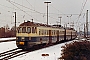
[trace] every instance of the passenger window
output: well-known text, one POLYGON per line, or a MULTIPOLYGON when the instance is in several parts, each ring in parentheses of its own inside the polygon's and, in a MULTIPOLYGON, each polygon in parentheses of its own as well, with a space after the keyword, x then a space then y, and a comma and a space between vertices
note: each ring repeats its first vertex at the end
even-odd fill
POLYGON ((32 33, 35 33, 35 29, 36 28, 32 27, 32 33))
POLYGON ((37 33, 37 27, 35 27, 35 33, 37 33))
POLYGON ((27 27, 27 33, 31 33, 31 28, 29 27, 27 27))
POLYGON ((42 30, 42 35, 44 35, 44 31, 42 29, 41 32, 42 30))
POLYGON ((40 29, 39 31, 39 35, 41 35, 40 29))
POLYGON ((23 27, 22 29, 22 33, 26 33, 26 27, 23 27))
POLYGON ((55 29, 54 31, 54 36, 55 34, 55 29))
POLYGON ((47 35, 49 35, 49 30, 47 30, 47 35))

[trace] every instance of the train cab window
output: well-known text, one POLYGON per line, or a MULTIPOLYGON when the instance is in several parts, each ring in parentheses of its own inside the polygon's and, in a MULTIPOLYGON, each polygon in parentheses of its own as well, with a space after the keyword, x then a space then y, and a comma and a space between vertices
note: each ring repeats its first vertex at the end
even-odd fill
POLYGON ((31 28, 29 27, 27 27, 27 33, 31 33, 31 28))
POLYGON ((21 33, 22 32, 22 28, 20 26, 18 29, 18 33, 21 33))
POLYGON ((22 33, 26 33, 26 27, 23 27, 22 29, 22 33))

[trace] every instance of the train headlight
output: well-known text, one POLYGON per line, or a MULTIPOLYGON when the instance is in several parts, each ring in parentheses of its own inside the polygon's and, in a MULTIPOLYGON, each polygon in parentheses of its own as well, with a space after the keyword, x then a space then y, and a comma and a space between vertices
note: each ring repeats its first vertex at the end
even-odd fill
POLYGON ((20 45, 24 45, 24 42, 19 42, 20 45))
POLYGON ((21 38, 24 39, 24 37, 21 38))

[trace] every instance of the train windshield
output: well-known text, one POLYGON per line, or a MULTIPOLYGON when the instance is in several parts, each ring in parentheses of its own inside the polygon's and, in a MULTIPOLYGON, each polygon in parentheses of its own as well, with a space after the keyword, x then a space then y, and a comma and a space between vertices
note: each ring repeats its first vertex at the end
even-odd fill
POLYGON ((18 31, 17 29, 18 33, 26 33, 26 27, 18 27, 18 31))
POLYGON ((31 33, 31 27, 27 27, 27 33, 31 33))
POLYGON ((18 33, 22 33, 22 28, 20 26, 18 29, 18 33))
POLYGON ((22 27, 22 33, 26 33, 26 27, 22 27))
POLYGON ((19 27, 18 29, 18 33, 37 33, 37 28, 35 27, 19 27))

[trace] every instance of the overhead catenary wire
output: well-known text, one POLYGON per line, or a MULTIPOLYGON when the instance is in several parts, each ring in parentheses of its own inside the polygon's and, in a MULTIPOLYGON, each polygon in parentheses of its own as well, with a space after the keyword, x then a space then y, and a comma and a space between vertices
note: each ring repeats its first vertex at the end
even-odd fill
POLYGON ((21 9, 9 1, 7 2, 9 2, 20 10, 27 14, 28 15, 32 17, 36 20, 38 20, 32 16, 25 11, 21 9))
POLYGON ((84 9, 87 2, 87 0, 86 0, 83 6, 82 7, 80 14, 83 12, 83 8, 84 9))
POLYGON ((49 5, 58 11, 59 12, 61 13, 49 13, 51 14, 62 15, 66 15, 64 16, 71 15, 80 15, 78 14, 72 14, 74 13, 70 14, 66 14, 60 11, 60 10, 56 8, 52 5, 49 5))
POLYGON ((52 7, 57 10, 57 11, 62 13, 63 15, 64 13, 60 11, 60 10, 56 8, 52 5, 49 5, 52 7))
MULTIPOLYGON (((79 16, 78 14, 76 25, 79 27, 80 23, 77 22, 79 21, 81 16, 82 16, 82 14, 87 2, 87 0, 83 3, 79 16)), ((84 18, 85 14, 85 12, 83 16, 84 18)))
MULTIPOLYGON (((10 2, 12 2, 25 8, 29 9, 38 13, 46 16, 45 13, 42 13, 37 11, 24 6, 12 1, 10 2)), ((59 20, 53 17, 49 16, 49 17, 57 20, 59 20)), ((50 14, 50 13, 49 12, 49 14, 50 14)))
MULTIPOLYGON (((0 3, 1 6, 6 7, 12 9, 14 8, 1 4, 0 3)), ((17 10, 19 9, 14 9, 17 10)))
MULTIPOLYGON (((49 5, 60 13, 48 13, 51 14, 61 16, 66 16, 67 17, 69 15, 75 15, 73 16, 78 15, 80 14, 72 14, 74 13, 70 14, 66 14, 62 12, 58 9, 52 5, 49 5)), ((82 14, 84 14, 83 12, 82 14)))
POLYGON ((30 3, 28 0, 26 0, 30 6, 34 8, 30 3))
MULTIPOLYGON (((18 5, 28 9, 37 13, 41 14, 43 17, 43 15, 46 16, 45 13, 42 13, 37 11, 24 6, 15 2, 11 1, 8 1, 15 6, 22 11, 28 15, 32 17, 32 16, 25 11, 21 9, 15 5, 16 3, 18 5), (15 4, 13 4, 14 2, 15 4)), ((34 19, 39 20, 37 19, 33 17, 34 19)), ((52 18, 52 17, 51 16, 51 18, 52 18)), ((55 18, 54 17, 54 19, 55 19, 55 18)))
MULTIPOLYGON (((48 14, 60 15, 65 15, 63 16, 72 15, 80 15, 78 13, 76 14, 70 13, 72 14, 66 14, 54 13, 50 13, 48 14)), ((83 12, 82 14, 84 14, 83 12)))
POLYGON ((87 2, 87 0, 86 0, 83 6, 82 6, 80 14, 79 14, 77 22, 78 22, 79 19, 84 9, 87 2))
MULTIPOLYGON (((85 17, 85 13, 84 13, 81 20, 83 20, 85 17)), ((79 23, 77 26, 80 27, 80 25, 79 24, 83 24, 79 21, 79 23)), ((76 23, 77 23, 77 22, 76 21, 76 23)), ((85 22, 84 21, 84 23, 85 23, 85 22)))
MULTIPOLYGON (((21 9, 12 3, 14 3, 18 5, 28 9, 38 13, 44 15, 42 16, 46 16, 45 13, 41 13, 37 11, 24 6, 15 2, 11 1, 9 1, 11 4, 15 6, 22 11, 32 17, 32 16, 25 11, 21 9)), ((49 17, 53 19, 57 20, 59 20, 53 17, 49 16, 49 17)), ((34 18, 34 17, 33 16, 33 18, 34 18)), ((36 18, 36 20, 37 20, 37 19, 36 18)))
MULTIPOLYGON (((15 3, 16 4, 23 7, 35 12, 38 13, 43 16, 46 16, 46 13, 42 13, 37 11, 34 9, 29 8, 18 3, 11 1, 9 2, 13 3, 16 7, 15 3)), ((17 6, 19 10, 23 11, 23 12, 32 17, 34 16, 32 16, 25 11, 20 8, 17 6)), ((53 17, 50 15, 49 17, 52 19, 58 20, 58 18, 57 17, 53 17)), ((62 14, 57 13, 57 15, 72 15, 70 14, 65 14, 61 12, 62 14)), ((49 6, 51 6, 56 9, 56 10, 60 12, 60 10, 51 5, 49 6)), ((74 15, 80 15, 78 14, 71 14, 74 15)), ((32 6, 27 0, 26 1, 32 6)), ((54 13, 48 13, 51 14, 56 14, 54 13)), ((82 13, 81 12, 81 14, 82 14, 82 13)), ((36 20, 37 20, 37 19, 36 18, 36 20)))
MULTIPOLYGON (((14 3, 18 5, 28 9, 35 12, 40 14, 44 16, 46 16, 46 14, 44 13, 39 12, 33 9, 31 9, 18 3, 11 1, 8 2, 13 3, 14 3)), ((30 14, 26 13, 27 12, 21 9, 15 5, 13 6, 15 6, 20 9, 20 10, 24 12, 32 17, 30 14)), ((49 16, 51 19, 59 20, 57 18, 49 16)), ((54 8, 59 11, 59 10, 54 7, 52 8, 54 8)), ((27 2, 30 4, 28 1, 27 2)), ((51 14, 50 12, 49 14, 51 14)), ((58 15, 60 15, 59 13, 58 15)), ((65 15, 64 13, 63 15, 65 15)))
POLYGON ((8 1, 11 3, 11 2, 23 7, 35 12, 39 13, 40 14, 44 14, 42 13, 37 11, 29 8, 18 3, 12 1, 8 1))

